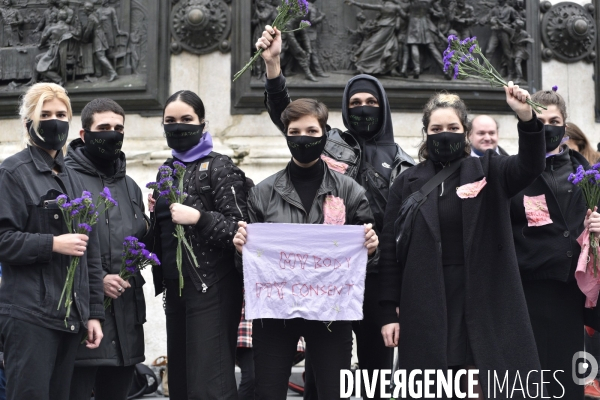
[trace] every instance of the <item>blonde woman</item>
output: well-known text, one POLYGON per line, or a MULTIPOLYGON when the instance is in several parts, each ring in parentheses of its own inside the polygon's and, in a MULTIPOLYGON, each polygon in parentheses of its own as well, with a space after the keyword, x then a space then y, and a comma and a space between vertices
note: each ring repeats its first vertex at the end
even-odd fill
POLYGON ((100 320, 104 318, 102 273, 97 238, 93 231, 90 238, 84 235, 69 234, 55 198, 65 193, 71 199, 79 197, 84 189, 74 173, 65 166, 62 149, 66 142, 72 114, 70 102, 65 90, 56 84, 42 83, 32 86, 23 97, 20 108, 23 130, 27 147, 4 161, 0 167, 0 190, 4 204, 0 209, 0 262, 4 271, 0 291, 0 339, 3 343, 5 368, 7 379, 7 399, 67 400, 77 348, 83 337, 88 336, 86 346, 97 349, 102 338, 100 320), (74 305, 65 325, 65 308, 58 305, 71 256, 81 256, 81 262, 76 273, 73 291, 74 305))

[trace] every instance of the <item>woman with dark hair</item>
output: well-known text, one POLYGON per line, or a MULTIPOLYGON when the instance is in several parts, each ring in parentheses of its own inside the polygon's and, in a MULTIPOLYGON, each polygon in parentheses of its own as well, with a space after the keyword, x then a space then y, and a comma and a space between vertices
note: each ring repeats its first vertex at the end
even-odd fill
POLYGON ((595 164, 600 161, 600 153, 593 148, 588 139, 581 129, 575 124, 571 122, 568 122, 565 127, 566 133, 566 137, 569 138, 566 144, 570 149, 578 152, 582 154, 591 165, 595 164))
MULTIPOLYGON (((373 228, 374 219, 364 189, 351 178, 331 170, 320 157, 327 140, 325 136, 328 112, 324 104, 312 99, 299 99, 289 104, 282 113, 281 120, 284 126, 285 136, 292 158, 287 167, 261 182, 251 190, 248 199, 249 223, 281 223, 322 224, 331 219, 325 203, 332 198, 340 202, 345 209, 343 221, 337 220, 342 225, 365 225, 365 245, 368 251, 368 267, 377 262, 378 239, 373 228)), ((255 370, 255 399, 260 400, 285 400, 292 366, 299 338, 303 336, 311 351, 311 357, 319 398, 331 400, 340 398, 340 370, 350 368, 352 345, 352 323, 348 321, 334 321, 329 324, 304 318, 282 319, 263 318, 259 320, 253 320, 253 342, 255 370)), ((234 240, 236 248, 241 255, 247 237, 246 222, 241 222, 234 240)), ((235 260, 241 270, 243 261, 239 255, 235 260)))
MULTIPOLYGON (((478 369, 480 386, 476 388, 480 399, 487 393, 488 373, 493 371, 510 382, 540 368, 539 362, 516 261, 509 211, 510 198, 531 183, 542 172, 544 163, 544 128, 526 101, 530 94, 511 83, 505 89, 507 102, 519 118, 519 155, 504 157, 489 151, 482 158, 470 157, 466 139, 470 126, 464 102, 455 94, 435 94, 425 106, 422 120, 425 137, 419 152, 421 163, 400 175, 391 188, 382 237, 380 268, 380 302, 383 308, 382 334, 387 346, 398 346, 398 368, 408 370, 451 370, 478 369), (405 261, 398 262, 395 226, 403 201, 419 190, 435 176, 446 168, 457 169, 432 190, 417 212, 412 227, 412 238, 406 249, 405 261)), ((529 394, 539 386, 540 377, 527 379, 529 394)), ((523 392, 514 392, 514 397, 504 392, 498 398, 522 398, 523 392)))
POLYGON ((149 201, 152 208, 151 221, 153 236, 150 246, 162 262, 161 266, 153 268, 154 282, 157 295, 163 293, 166 316, 170 398, 176 400, 198 399, 207 400, 237 400, 237 389, 234 375, 237 331, 242 305, 242 280, 234 266, 234 248, 232 240, 237 230, 238 221, 247 220, 245 182, 245 176, 229 157, 214 152, 210 133, 205 131, 205 111, 203 101, 192 91, 178 91, 167 100, 163 113, 164 130, 168 146, 172 149, 172 157, 163 164, 172 167, 176 160, 186 165, 183 189, 188 195, 183 204, 170 204, 156 192, 149 201), (194 266, 184 251, 182 271, 184 286, 180 293, 176 256, 177 238, 173 235, 176 223, 184 226, 186 237, 192 245, 199 267, 194 266))

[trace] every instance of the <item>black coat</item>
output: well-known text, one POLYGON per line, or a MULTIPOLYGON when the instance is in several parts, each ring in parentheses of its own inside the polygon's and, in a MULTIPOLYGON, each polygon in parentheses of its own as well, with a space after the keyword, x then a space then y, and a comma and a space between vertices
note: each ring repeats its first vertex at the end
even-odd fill
POLYGON ((20 152, 6 159, 0 166, 0 190, 2 194, 2 205, 0 209, 0 261, 3 275, 0 287, 0 313, 46 328, 77 333, 89 319, 104 320, 102 269, 100 259, 97 229, 92 229, 86 252, 75 272, 73 291, 74 300, 67 326, 64 321, 66 313, 64 306, 58 307, 71 257, 52 252, 53 237, 68 233, 64 218, 55 201, 58 195, 64 193, 71 199, 81 197, 84 187, 75 173, 65 166, 62 153, 57 155, 56 161, 63 169, 54 176, 44 157, 43 150, 29 146, 20 152))
MULTIPOLYGON (((126 162, 124 153, 116 162, 116 173, 112 176, 104 176, 83 153, 83 143, 81 139, 75 139, 69 146, 68 154, 65 160, 66 164, 76 172, 86 189, 95 197, 107 186, 118 205, 108 210, 107 215, 100 219, 95 227, 99 236, 103 275, 120 273, 124 238, 133 235, 142 241, 148 227, 141 190, 131 177, 126 175, 126 162)), ((146 310, 143 286, 145 281, 139 273, 128 280, 132 287, 128 289, 117 299, 112 299, 112 305, 105 313, 105 321, 103 325, 104 336, 99 348, 91 350, 83 344, 79 346, 77 357, 76 366, 123 366, 132 365, 144 361, 144 339, 143 324, 146 320, 146 310)))
MULTIPOLYGON (((475 198, 462 200, 465 272, 465 321, 476 366, 479 370, 484 392, 487 392, 487 372, 492 370, 502 374, 509 370, 509 382, 514 382, 516 369, 525 378, 530 370, 540 370, 540 365, 523 292, 515 252, 509 213, 510 198, 529 185, 543 171, 545 148, 543 125, 537 120, 527 126, 530 133, 519 130, 519 155, 507 157, 488 151, 482 158, 468 157, 462 162, 460 173, 460 186, 486 178, 487 184, 475 198)), ((392 302, 400 307, 399 369, 447 369, 447 318, 437 197, 434 191, 420 208, 414 223, 406 264, 401 266, 396 260, 394 225, 402 200, 419 189, 435 174, 433 161, 425 161, 403 173, 394 183, 391 189, 381 242, 380 277, 382 302, 392 302)))

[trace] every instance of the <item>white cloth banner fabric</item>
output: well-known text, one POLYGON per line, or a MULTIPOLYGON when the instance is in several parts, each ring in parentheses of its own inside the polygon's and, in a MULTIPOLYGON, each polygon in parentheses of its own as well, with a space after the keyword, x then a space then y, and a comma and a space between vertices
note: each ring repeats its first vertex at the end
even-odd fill
POLYGON ((333 225, 266 223, 257 223, 247 225, 247 242, 244 246, 243 253, 246 319, 274 318, 281 319, 302 318, 310 320, 331 321, 346 320, 363 320, 362 312, 367 260, 367 250, 365 246, 364 226, 346 225, 339 226, 333 225))

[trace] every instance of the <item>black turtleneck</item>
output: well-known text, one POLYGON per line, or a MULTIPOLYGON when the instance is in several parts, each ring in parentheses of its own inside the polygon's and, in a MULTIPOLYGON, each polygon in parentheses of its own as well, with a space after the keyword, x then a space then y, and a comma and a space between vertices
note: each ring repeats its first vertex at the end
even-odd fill
POLYGON ((323 162, 320 158, 314 165, 308 168, 299 167, 293 160, 289 164, 289 169, 291 181, 301 200, 303 206, 307 214, 309 213, 319 188, 322 182, 324 174, 324 169, 323 162))
POLYGON ((93 165, 100 173, 107 177, 113 177, 116 172, 115 161, 108 161, 104 159, 97 157, 93 156, 90 152, 86 151, 85 144, 82 149, 83 154, 93 165))

